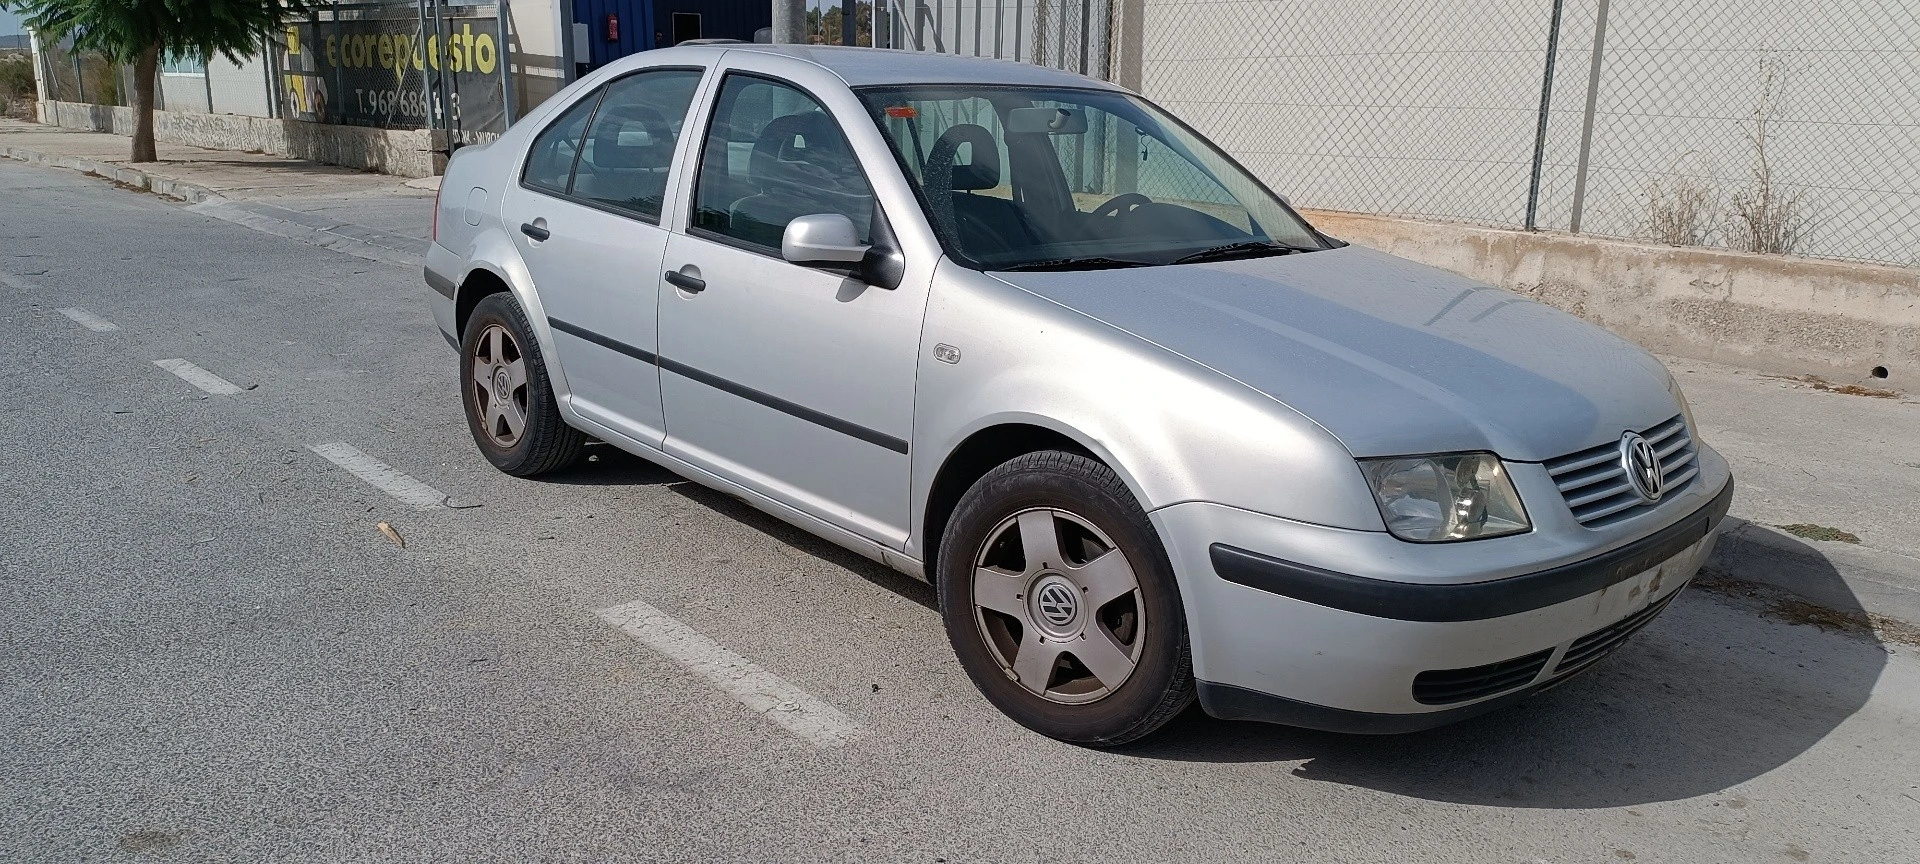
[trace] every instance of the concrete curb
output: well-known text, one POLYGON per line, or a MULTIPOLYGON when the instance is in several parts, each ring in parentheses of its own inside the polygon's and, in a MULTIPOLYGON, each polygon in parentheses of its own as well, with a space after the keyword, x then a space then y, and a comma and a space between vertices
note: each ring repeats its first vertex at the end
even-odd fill
POLYGON ((1706 575, 1731 581, 1758 584, 1779 589, 1820 607, 1856 615, 1863 613, 1920 628, 1920 559, 1888 551, 1839 542, 1803 541, 1768 527, 1732 517, 1703 570, 1706 575))
POLYGON ((216 192, 210 188, 133 168, 76 157, 44 153, 11 146, 0 146, 0 156, 31 164, 62 168, 88 173, 159 195, 192 204, 218 197, 216 192))

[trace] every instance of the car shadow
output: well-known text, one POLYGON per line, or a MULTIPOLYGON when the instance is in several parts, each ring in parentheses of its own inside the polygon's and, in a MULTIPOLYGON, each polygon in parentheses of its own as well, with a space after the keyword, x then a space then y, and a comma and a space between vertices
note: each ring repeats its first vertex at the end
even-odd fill
POLYGON ((570 467, 537 476, 535 481, 563 485, 592 486, 647 486, 688 482, 666 468, 602 442, 594 441, 587 444, 587 455, 570 467))
MULTIPOLYGON (((1352 736, 1214 719, 1192 709, 1155 736, 1122 751, 1135 757, 1200 762, 1303 762, 1290 770, 1297 777, 1444 802, 1528 808, 1589 808, 1626 806, 1716 793, 1779 768, 1812 748, 1866 703, 1888 654, 1870 630, 1835 631, 1811 625, 1833 620, 1829 614, 1807 615, 1805 603, 1739 582, 1755 546, 1721 547, 1692 587, 1662 617, 1590 673, 1516 706, 1439 729, 1402 736, 1352 736)), ((1844 615, 1864 619, 1858 602, 1825 557, 1811 547, 1783 536, 1771 539, 1805 561, 1800 570, 1810 596, 1824 597, 1844 615)), ((1764 530, 1733 519, 1727 530, 1764 530)))
MULTIPOLYGON (((931 586, 767 514, 737 498, 691 481, 680 481, 671 486, 671 490, 694 502, 754 529, 777 541, 853 573, 873 584, 928 609, 938 611, 937 599, 931 586)), ((669 474, 677 482, 682 478, 669 474)))

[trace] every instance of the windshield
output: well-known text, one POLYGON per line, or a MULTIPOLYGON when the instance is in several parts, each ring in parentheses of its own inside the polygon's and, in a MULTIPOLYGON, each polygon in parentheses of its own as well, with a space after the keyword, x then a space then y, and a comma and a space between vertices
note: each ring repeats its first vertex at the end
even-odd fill
POLYGON ((1285 204, 1207 141, 1141 99, 1115 91, 972 85, 930 85, 862 89, 858 91, 895 151, 951 257, 979 270, 1091 269, 1282 254, 1327 248, 1326 242, 1285 204))

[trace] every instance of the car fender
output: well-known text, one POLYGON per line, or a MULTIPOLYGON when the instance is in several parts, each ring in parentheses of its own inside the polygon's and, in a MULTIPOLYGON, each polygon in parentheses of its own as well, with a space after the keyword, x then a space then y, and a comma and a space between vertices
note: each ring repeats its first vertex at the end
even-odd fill
POLYGON ((545 363, 548 378, 563 416, 570 422, 576 420, 569 397, 570 390, 538 292, 516 245, 500 226, 496 218, 485 221, 481 231, 474 237, 473 250, 456 292, 455 303, 457 308, 466 292, 474 289, 470 279, 475 272, 484 271, 503 281, 524 312, 545 363))
POLYGON ((1076 441, 1112 467, 1148 512, 1188 501, 1207 501, 1301 522, 1359 530, 1384 531, 1383 521, 1353 457, 1331 434, 1291 408, 1201 364, 1013 286, 946 261, 937 269, 919 362, 913 449, 913 525, 923 528, 908 539, 907 554, 917 557, 926 547, 924 523, 933 482, 949 456, 972 434, 999 424, 1018 423, 1042 427, 1076 441))

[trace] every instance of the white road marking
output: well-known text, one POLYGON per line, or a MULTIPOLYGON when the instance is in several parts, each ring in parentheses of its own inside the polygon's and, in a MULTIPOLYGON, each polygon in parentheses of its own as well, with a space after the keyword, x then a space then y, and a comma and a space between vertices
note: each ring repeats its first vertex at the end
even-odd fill
POLYGON ((154 360, 155 365, 172 373, 209 394, 218 395, 235 395, 244 392, 243 388, 233 384, 206 370, 183 359, 175 359, 154 360))
POLYGON ((34 290, 32 285, 22 277, 12 275, 0 270, 0 283, 10 288, 21 291, 30 292, 34 290))
POLYGON ((120 329, 117 325, 82 308, 76 307, 59 308, 56 311, 94 332, 105 332, 116 331, 120 329))
POLYGON ((398 500, 419 509, 430 509, 442 506, 449 498, 443 493, 343 442, 309 445, 310 450, 398 500))
POLYGON ((860 735, 860 727, 838 710, 644 602, 636 601, 596 611, 599 617, 656 652, 666 656, 757 713, 800 738, 822 748, 840 746, 860 735))

